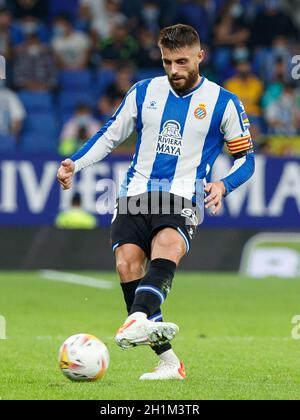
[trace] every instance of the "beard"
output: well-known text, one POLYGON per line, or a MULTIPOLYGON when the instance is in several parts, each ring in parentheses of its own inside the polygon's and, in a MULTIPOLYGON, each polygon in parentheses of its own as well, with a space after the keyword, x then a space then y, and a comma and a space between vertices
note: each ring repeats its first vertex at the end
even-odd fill
POLYGON ((178 77, 172 77, 168 75, 168 77, 170 84, 175 92, 179 94, 185 93, 193 88, 197 82, 199 77, 199 71, 197 70, 191 70, 193 71, 189 72, 187 77, 182 77, 176 76, 178 77), (180 79, 181 84, 180 85, 175 82, 176 79, 180 79))

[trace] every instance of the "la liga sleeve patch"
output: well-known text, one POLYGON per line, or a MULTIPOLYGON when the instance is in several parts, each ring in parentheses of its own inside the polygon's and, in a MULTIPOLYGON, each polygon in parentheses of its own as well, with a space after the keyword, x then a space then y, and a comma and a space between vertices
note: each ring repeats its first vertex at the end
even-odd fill
POLYGON ((245 111, 244 111, 240 114, 241 116, 242 121, 245 131, 250 128, 250 121, 245 111))

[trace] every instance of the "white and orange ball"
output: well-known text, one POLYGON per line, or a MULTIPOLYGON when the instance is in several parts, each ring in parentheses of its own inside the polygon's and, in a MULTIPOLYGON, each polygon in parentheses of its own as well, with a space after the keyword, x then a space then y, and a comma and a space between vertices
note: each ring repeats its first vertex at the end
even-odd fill
POLYGON ((97 381, 103 377, 109 365, 109 353, 107 348, 104 343, 94 336, 87 334, 78 334, 68 338, 61 347, 59 351, 59 365, 62 372, 68 379, 75 381, 97 381))

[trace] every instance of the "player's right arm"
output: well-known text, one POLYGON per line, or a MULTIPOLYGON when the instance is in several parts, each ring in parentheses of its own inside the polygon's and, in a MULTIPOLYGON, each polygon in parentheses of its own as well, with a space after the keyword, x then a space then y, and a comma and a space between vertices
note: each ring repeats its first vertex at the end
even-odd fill
POLYGON ((133 88, 129 91, 116 112, 108 122, 90 139, 85 143, 81 149, 70 158, 62 162, 57 175, 59 183, 60 183, 63 189, 70 189, 72 185, 72 181, 74 174, 91 165, 104 159, 119 145, 127 139, 134 130, 138 113, 136 99, 137 86, 133 86, 133 88))

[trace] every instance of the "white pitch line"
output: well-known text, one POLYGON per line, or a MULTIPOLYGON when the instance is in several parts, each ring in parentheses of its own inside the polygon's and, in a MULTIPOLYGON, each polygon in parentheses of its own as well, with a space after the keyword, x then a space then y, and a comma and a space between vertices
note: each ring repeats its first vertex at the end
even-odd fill
POLYGON ((40 274, 43 279, 60 282, 79 285, 100 289, 105 289, 109 290, 114 288, 114 284, 109 281, 76 274, 57 271, 51 270, 40 270, 40 274))

